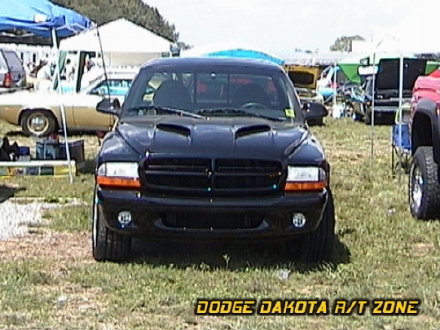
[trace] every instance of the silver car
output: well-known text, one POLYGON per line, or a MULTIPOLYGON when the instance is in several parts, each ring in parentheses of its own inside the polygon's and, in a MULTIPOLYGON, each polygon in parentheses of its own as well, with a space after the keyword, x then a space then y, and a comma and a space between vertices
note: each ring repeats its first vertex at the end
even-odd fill
POLYGON ((64 88, 66 93, 61 94, 54 90, 42 91, 22 91, 0 95, 0 118, 13 125, 20 125, 25 135, 44 136, 58 132, 62 127, 61 103, 65 110, 67 131, 101 131, 105 132, 111 129, 117 117, 96 111, 96 104, 107 95, 118 98, 122 103, 134 77, 137 72, 125 70, 123 71, 111 71, 107 72, 108 81, 103 74, 90 81, 90 85, 77 93, 64 88))
POLYGON ((7 49, 0 48, 0 92, 4 92, 14 90, 18 88, 22 88, 26 86, 26 74, 22 62, 15 51, 7 49))

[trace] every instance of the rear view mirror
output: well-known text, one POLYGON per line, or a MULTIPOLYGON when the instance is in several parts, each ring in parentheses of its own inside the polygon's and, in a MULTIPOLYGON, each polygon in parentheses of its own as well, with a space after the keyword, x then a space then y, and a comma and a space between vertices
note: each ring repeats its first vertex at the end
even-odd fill
POLYGON ((121 106, 119 101, 117 98, 113 99, 106 98, 104 99, 98 103, 96 108, 98 112, 120 116, 121 106))

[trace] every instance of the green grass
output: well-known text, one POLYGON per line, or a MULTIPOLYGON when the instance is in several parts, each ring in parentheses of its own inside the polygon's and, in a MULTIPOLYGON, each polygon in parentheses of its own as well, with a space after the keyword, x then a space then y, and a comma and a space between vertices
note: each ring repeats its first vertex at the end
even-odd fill
POLYGON ((53 209, 45 213, 44 217, 52 220, 49 225, 52 229, 59 231, 79 231, 88 230, 90 226, 91 210, 91 205, 80 205, 78 206, 66 206, 62 208, 53 209))
MULTIPOLYGON (((84 247, 87 252, 75 258, 60 258, 49 252, 43 256, 0 261, 0 328, 22 329, 41 328, 97 329, 102 328, 146 329, 178 328, 205 329, 434 329, 440 328, 439 249, 439 221, 417 221, 410 216, 407 203, 407 179, 405 174, 393 179, 391 173, 390 126, 379 126, 374 129, 374 159, 371 158, 370 127, 344 119, 336 120, 328 119, 325 126, 312 128, 323 144, 332 167, 331 183, 335 201, 337 242, 331 264, 318 268, 310 268, 295 263, 286 253, 282 244, 275 243, 221 242, 167 242, 163 243, 136 241, 133 259, 125 264, 97 263, 91 259, 89 246, 84 247), (422 300, 419 316, 372 316, 369 311, 364 315, 338 316, 194 316, 194 306, 197 298, 312 299, 327 299, 331 305, 336 299, 418 298, 422 300), (280 270, 291 272, 287 280, 279 279, 280 270)), ((42 197, 46 200, 65 204, 66 198, 79 198, 85 205, 61 207, 46 213, 48 234, 38 232, 36 239, 43 240, 46 235, 60 235, 67 232, 74 237, 89 232, 93 178, 92 174, 80 174, 71 186, 66 178, 34 177, 4 179, 3 183, 14 188, 15 196, 42 197)), ((95 138, 86 137, 88 159, 92 159, 97 146, 95 138)), ((12 127, 0 123, 0 132, 12 127)))

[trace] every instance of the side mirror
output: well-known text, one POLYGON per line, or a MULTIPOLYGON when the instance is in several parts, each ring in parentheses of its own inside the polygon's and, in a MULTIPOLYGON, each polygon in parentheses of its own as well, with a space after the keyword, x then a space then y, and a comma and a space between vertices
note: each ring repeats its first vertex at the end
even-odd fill
POLYGON ((314 120, 319 120, 328 115, 328 112, 326 108, 323 104, 315 102, 309 102, 304 104, 303 108, 303 112, 304 116, 307 121, 314 120))
POLYGON ((113 99, 106 98, 102 100, 97 104, 96 109, 99 113, 100 112, 108 114, 115 115, 119 116, 121 111, 121 106, 119 101, 117 98, 113 99))

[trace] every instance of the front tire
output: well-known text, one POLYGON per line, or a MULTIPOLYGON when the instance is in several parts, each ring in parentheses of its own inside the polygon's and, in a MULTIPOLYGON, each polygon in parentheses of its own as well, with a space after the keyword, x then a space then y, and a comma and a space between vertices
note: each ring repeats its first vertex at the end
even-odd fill
POLYGON ((332 194, 330 190, 328 190, 328 200, 319 225, 314 231, 305 235, 301 243, 301 261, 308 263, 320 263, 324 261, 328 261, 330 258, 334 243, 335 233, 334 235, 335 224, 334 204, 332 194))
POLYGON ((435 219, 440 217, 440 186, 438 182, 438 169, 437 165, 434 161, 433 154, 433 148, 429 146, 418 147, 415 153, 411 165, 409 179, 409 205, 412 216, 418 219, 435 219))
POLYGON ((330 260, 335 238, 335 223, 334 204, 332 194, 330 190, 328 190, 328 200, 319 225, 314 231, 306 234, 299 239, 299 240, 292 238, 292 241, 288 241, 287 243, 293 254, 300 262, 311 264, 318 264, 330 260))
POLYGON ((131 248, 131 237, 129 236, 119 234, 106 227, 98 207, 96 189, 95 190, 93 205, 92 234, 92 251, 94 259, 98 261, 111 261, 120 262, 126 260, 129 256, 131 248))
POLYGON ((41 110, 29 110, 24 113, 20 123, 22 130, 26 135, 31 136, 43 137, 55 132, 57 127, 55 119, 51 113, 47 111, 41 110))

